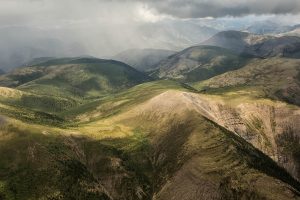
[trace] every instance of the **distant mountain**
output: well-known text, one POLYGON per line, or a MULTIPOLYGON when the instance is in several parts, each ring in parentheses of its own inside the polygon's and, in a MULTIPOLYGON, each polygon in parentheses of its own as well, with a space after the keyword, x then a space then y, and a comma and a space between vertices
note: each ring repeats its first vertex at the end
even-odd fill
POLYGON ((57 58, 53 57, 40 57, 36 58, 32 58, 34 59, 28 61, 28 62, 22 64, 21 66, 30 66, 35 65, 46 62, 50 60, 54 60, 57 58))
POLYGON ((245 32, 235 31, 223 31, 213 36, 213 37, 202 43, 204 45, 208 45, 217 46, 229 49, 241 54, 247 54, 259 57, 271 57, 275 56, 290 57, 299 57, 300 45, 300 37, 290 36, 283 36, 279 37, 264 35, 258 35, 245 32))
POLYGON ((54 95, 70 97, 85 97, 99 95, 109 92, 112 92, 127 88, 143 82, 151 80, 148 76, 119 61, 90 58, 61 58, 46 61, 32 66, 19 68, 0 77, 0 85, 4 86, 22 88, 22 90, 40 94, 54 95))
POLYGON ((300 25, 299 25, 297 26, 296 26, 291 30, 290 31, 279 34, 279 36, 296 36, 300 37, 300 25))
POLYGON ((93 59, 97 59, 96 57, 90 56, 79 56, 77 57, 64 58, 54 57, 40 57, 34 58, 26 62, 19 66, 20 67, 24 67, 37 65, 41 64, 54 62, 58 62, 58 63, 63 61, 64 59, 65 61, 66 62, 74 60, 79 59, 85 58, 84 59, 90 58, 93 59))
POLYGON ((245 51, 245 49, 254 44, 260 43, 266 41, 267 39, 271 37, 272 36, 264 36, 251 34, 246 32, 236 31, 223 31, 218 33, 209 39, 200 44, 207 45, 217 46, 229 49, 238 52, 236 53, 241 53, 245 51))
POLYGON ((240 56, 232 51, 224 48, 211 46, 195 46, 186 49, 171 56, 163 60, 158 64, 157 63, 156 68, 151 74, 152 76, 160 78, 170 78, 180 80, 186 82, 192 82, 197 81, 204 80, 219 74, 242 67, 249 58, 245 56, 240 56))
POLYGON ((259 57, 265 57, 263 58, 269 57, 273 57, 278 56, 283 57, 300 58, 300 37, 292 36, 283 36, 279 37, 275 37, 269 38, 265 41, 256 43, 247 48, 246 48, 245 52, 259 57))
POLYGON ((264 35, 282 36, 286 35, 291 36, 300 36, 300 26, 299 24, 295 25, 284 25, 267 20, 267 21, 256 22, 250 26, 243 30, 243 31, 255 34, 264 35))
POLYGON ((180 20, 173 20, 163 20, 156 23, 143 23, 138 26, 135 31, 130 34, 124 34, 121 30, 112 35, 107 29, 103 29, 95 31, 89 31, 82 34, 71 34, 81 32, 81 27, 73 26, 66 30, 62 29, 51 29, 51 31, 35 27, 16 26, 0 27, 0 69, 8 71, 25 63, 35 58, 42 57, 71 57, 83 55, 93 55, 101 57, 109 55, 116 55, 121 49, 138 48, 171 49, 177 51, 207 39, 219 31, 212 26, 205 25, 192 20, 188 22, 180 20), (96 39, 105 37, 107 39, 94 42, 96 39))
POLYGON ((131 49, 124 51, 114 56, 113 59, 118 60, 127 64, 131 66, 140 71, 148 71, 154 68, 152 67, 162 60, 175 53, 175 51, 166 50, 160 49, 131 49))
POLYGON ((266 21, 256 22, 250 26, 245 29, 244 31, 256 34, 264 35, 265 34, 277 34, 284 33, 290 31, 294 28, 294 26, 282 25, 268 20, 266 21))
POLYGON ((0 75, 4 74, 5 72, 4 71, 0 69, 0 75))

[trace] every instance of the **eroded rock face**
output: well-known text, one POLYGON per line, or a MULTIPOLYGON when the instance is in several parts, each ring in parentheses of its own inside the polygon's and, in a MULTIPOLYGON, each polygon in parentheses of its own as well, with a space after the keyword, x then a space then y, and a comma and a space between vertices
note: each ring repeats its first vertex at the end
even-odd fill
POLYGON ((283 167, 298 180, 300 179, 300 138, 300 109, 296 106, 291 106, 283 103, 270 101, 266 100, 262 101, 258 100, 257 102, 253 101, 231 105, 221 100, 213 100, 208 97, 201 96, 189 93, 183 93, 182 95, 187 98, 196 110, 206 117, 214 121, 220 125, 240 136, 260 150, 269 156, 281 166, 283 167))
MULTIPOLYGON (((130 112, 134 113, 137 112, 140 116, 147 115, 150 121, 157 118, 162 118, 166 115, 179 115, 186 110, 194 111, 222 126, 228 130, 235 133, 250 143, 270 157, 289 172, 295 179, 300 180, 300 139, 300 111, 299 107, 279 102, 267 100, 248 100, 244 102, 232 103, 221 98, 217 97, 186 92, 168 91, 153 98, 144 104, 130 112)), ((167 122, 161 121, 162 125, 167 122)))
POLYGON ((294 110, 285 105, 276 104, 274 105, 268 105, 260 103, 246 103, 240 105, 233 110, 225 108, 222 108, 223 112, 229 112, 231 116, 237 116, 236 118, 239 123, 235 124, 225 124, 227 128, 235 132, 259 149, 268 155, 280 165, 284 167, 288 171, 297 179, 299 180, 300 176, 300 164, 298 156, 300 144, 299 140, 300 120, 300 116, 299 109, 294 110))

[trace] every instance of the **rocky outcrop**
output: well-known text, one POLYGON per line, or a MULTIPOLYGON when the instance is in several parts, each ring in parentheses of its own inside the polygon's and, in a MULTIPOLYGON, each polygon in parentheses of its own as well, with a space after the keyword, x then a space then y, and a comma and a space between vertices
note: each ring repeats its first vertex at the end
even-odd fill
POLYGON ((288 105, 284 103, 265 100, 242 102, 235 105, 231 105, 222 100, 214 100, 207 97, 190 93, 183 93, 182 95, 189 99, 194 108, 203 115, 229 130, 237 134, 269 156, 297 179, 300 180, 300 164, 299 160, 300 146, 300 109, 296 106, 288 105))

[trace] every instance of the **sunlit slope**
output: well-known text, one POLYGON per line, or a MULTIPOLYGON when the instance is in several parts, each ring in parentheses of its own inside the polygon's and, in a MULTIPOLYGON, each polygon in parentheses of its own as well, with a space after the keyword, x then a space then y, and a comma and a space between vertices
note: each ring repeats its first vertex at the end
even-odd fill
POLYGON ((78 122, 86 122, 93 121, 97 119, 105 118, 127 110, 134 107, 139 104, 159 94, 171 89, 175 90, 184 91, 197 91, 189 86, 184 84, 169 80, 161 80, 159 81, 154 81, 141 84, 124 91, 106 96, 104 97, 69 110, 61 113, 63 116, 70 120, 78 122))
POLYGON ((134 106, 103 119, 83 124, 75 128, 62 129, 26 124, 6 119, 1 120, 1 136, 0 145, 1 163, 0 173, 1 187, 0 194, 5 197, 35 199, 48 197, 55 198, 71 199, 77 196, 90 199, 181 199, 186 197, 190 199, 251 199, 296 199, 300 196, 297 190, 299 184, 269 158, 260 152, 241 138, 210 120, 204 111, 198 108, 207 104, 204 97, 185 91, 169 90, 153 97, 134 106))
POLYGON ((59 126, 64 126, 65 120, 57 115, 60 113, 74 107, 79 106, 77 102, 71 99, 59 97, 49 95, 40 95, 11 88, 4 87, 0 87, 0 114, 8 116, 25 121, 31 123, 38 123, 54 125, 59 126))
MULTIPOLYGON (((191 199, 217 199, 224 196, 230 199, 239 198, 259 199, 265 195, 258 194, 262 191, 253 188, 260 187, 252 169, 260 165, 260 157, 256 160, 252 160, 247 163, 246 159, 254 159, 248 157, 250 153, 253 149, 247 152, 247 144, 242 141, 237 141, 231 133, 228 135, 217 127, 203 119, 206 110, 201 111, 199 116, 197 110, 199 106, 203 106, 204 102, 196 103, 192 97, 190 102, 186 99, 182 93, 175 93, 169 92, 156 97, 146 104, 144 109, 140 111, 138 116, 153 122, 153 126, 160 126, 159 130, 163 130, 163 135, 157 136, 157 129, 154 128, 151 132, 154 136, 154 142, 159 149, 156 153, 156 161, 159 166, 164 166, 158 172, 169 172, 173 165, 168 163, 174 158, 180 158, 173 163, 182 163, 182 167, 170 178, 157 195, 157 199, 166 199, 171 197, 177 199, 181 199, 187 196, 191 199), (232 187, 238 187, 237 191, 231 194, 232 187), (222 184, 224 180, 224 185, 226 192, 223 192, 222 184), (234 186, 234 178, 238 183, 234 186), (160 103, 163 98, 165 103, 160 103), (169 123, 169 129, 165 126, 169 123), (228 183, 227 180, 222 178, 228 177, 228 183), (190 113, 188 110, 194 110, 190 113), (187 142, 183 142, 185 138, 187 142), (247 188, 242 192, 243 188, 247 188), (227 141, 232 139, 232 142, 227 141), (208 190, 210 192, 203 192, 208 190), (164 170, 164 167, 168 168, 164 170)), ((277 198, 269 193, 266 198, 277 198)))
POLYGON ((66 98, 57 97, 48 95, 40 95, 28 92, 26 92, 16 89, 4 87, 0 87, 0 102, 7 105, 13 106, 17 106, 30 109, 48 112, 51 113, 57 113, 69 109, 77 104, 74 100, 66 98))
MULTIPOLYGON (((257 169, 261 170, 268 165, 261 160, 268 162, 272 160, 263 156, 250 146, 243 140, 231 132, 225 130, 209 120, 206 119, 219 113, 209 112, 210 104, 197 94, 186 92, 168 91, 156 96, 149 100, 129 110, 105 119, 80 126, 76 129, 102 139, 107 137, 114 138, 134 137, 146 146, 142 149, 148 149, 150 144, 150 151, 154 153, 149 158, 152 163, 152 167, 157 168, 155 178, 157 190, 154 199, 182 199, 186 194, 190 194, 189 199, 217 199, 224 195, 228 195, 228 198, 241 198, 244 194, 246 199, 260 199, 264 197, 268 199, 292 198, 293 195, 284 197, 278 194, 272 194, 267 191, 279 186, 274 186, 271 179, 260 175, 272 169, 257 173, 257 169), (230 181, 236 182, 236 186, 231 185, 230 187, 238 187, 238 190, 245 190, 239 194, 231 194, 230 189, 223 193, 220 185, 222 177, 227 176, 230 181), (273 186, 263 192, 258 189, 260 183, 265 182, 273 186), (195 191, 210 190, 207 194, 195 191), (259 156, 253 160, 253 155, 259 156), (148 137, 149 143, 145 141, 148 137), (248 163, 247 159, 251 159, 248 163)), ((272 176, 280 173, 277 168, 272 176)), ((228 187, 227 181, 224 187, 228 187)))
POLYGON ((260 59, 254 60, 242 68, 237 70, 228 72, 205 81, 194 83, 193 86, 197 89, 211 93, 229 96, 237 96, 248 95, 256 97, 264 97, 286 101, 286 102, 298 105, 300 104, 300 80, 299 76, 300 68, 300 59, 271 58, 269 59, 260 59))
POLYGON ((136 86, 124 91, 109 94, 95 98, 86 100, 82 100, 77 98, 67 97, 56 95, 37 94, 33 92, 28 92, 18 89, 4 87, 0 87, 0 113, 12 117, 32 123, 38 123, 55 125, 60 126, 64 126, 75 125, 79 123, 106 117, 135 106, 140 103, 158 94, 171 89, 175 89, 185 91, 193 91, 195 90, 186 85, 172 81, 165 80, 161 81, 156 81, 144 83, 136 86))
MULTIPOLYGON (((135 162, 135 157, 133 157, 123 150, 123 145, 130 146, 139 145, 134 135, 123 139, 110 141, 97 140, 98 136, 65 127, 71 121, 65 121, 61 118, 57 119, 56 123, 47 120, 51 115, 46 112, 42 112, 47 116, 37 115, 36 107, 24 106, 20 106, 23 98, 29 95, 38 98, 43 98, 44 96, 9 88, 2 87, 0 109, 1 114, 20 119, 24 121, 25 123, 3 117, 1 117, 0 142, 1 165, 0 170, 0 197, 6 199, 39 199, 37 198, 71 199, 77 197, 81 199, 137 199, 139 195, 147 195, 148 200, 152 194, 149 191, 145 194, 137 192, 143 192, 145 186, 149 187, 149 184, 131 162, 135 162), (94 169, 106 184, 104 189, 102 182, 91 174, 94 169), (63 129, 55 128, 53 127, 62 126, 66 128, 63 129), (119 166, 118 162, 122 162, 122 167, 119 166), (7 158, 7 152, 11 152, 7 158), (124 155, 119 153, 124 151, 124 155), (23 149, 19 152, 17 149, 23 149), (134 188, 134 191, 128 188, 134 188), (113 181, 114 185, 110 185, 113 181)), ((132 107, 148 99, 157 94, 172 88, 174 89, 185 90, 184 85, 169 81, 158 81, 135 87, 125 92, 110 96, 106 101, 107 103, 117 101, 119 97, 128 98, 131 104, 122 105, 124 109, 132 107)), ((78 113, 90 111, 90 109, 80 108, 78 113)), ((107 138, 114 137, 115 133, 107 138)), ((151 168, 150 164, 144 167, 151 168)), ((132 135, 131 131, 126 135, 132 135)), ((114 127, 115 123, 109 126, 114 127)), ((97 108, 92 106, 92 109, 97 108)), ((143 152, 140 153, 144 156, 143 152)))

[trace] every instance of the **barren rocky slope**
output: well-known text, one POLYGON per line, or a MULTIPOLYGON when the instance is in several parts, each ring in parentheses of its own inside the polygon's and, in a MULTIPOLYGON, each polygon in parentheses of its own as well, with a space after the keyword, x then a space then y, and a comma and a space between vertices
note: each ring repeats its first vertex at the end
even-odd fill
POLYGON ((300 164, 299 160, 300 146, 299 134, 300 130, 300 109, 296 106, 291 106, 287 104, 279 102, 267 100, 257 100, 245 99, 241 100, 237 99, 230 100, 212 96, 206 96, 202 99, 192 94, 182 94, 189 99, 198 111, 208 118, 212 120, 240 136, 268 155, 280 165, 286 168, 293 176, 299 180, 300 176, 300 164))

